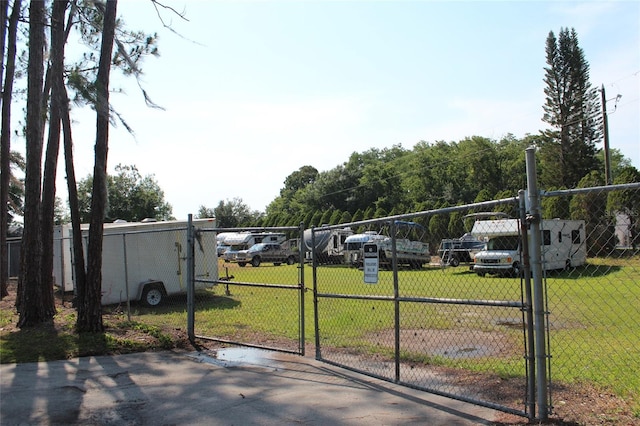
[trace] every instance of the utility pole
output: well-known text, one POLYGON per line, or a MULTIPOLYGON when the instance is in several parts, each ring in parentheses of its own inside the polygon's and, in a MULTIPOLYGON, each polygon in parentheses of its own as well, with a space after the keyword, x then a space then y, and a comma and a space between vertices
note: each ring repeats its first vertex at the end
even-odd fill
POLYGON ((607 116, 606 103, 606 97, 604 85, 601 85, 601 97, 603 120, 604 146, 605 173, 606 186, 612 184, 609 145, 608 122, 607 116))

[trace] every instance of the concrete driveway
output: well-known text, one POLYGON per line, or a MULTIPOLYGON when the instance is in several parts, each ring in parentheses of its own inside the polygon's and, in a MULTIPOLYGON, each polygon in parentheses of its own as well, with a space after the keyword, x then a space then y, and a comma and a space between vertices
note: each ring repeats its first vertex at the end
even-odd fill
POLYGON ((311 358, 252 349, 231 348, 205 352, 187 352, 173 351, 140 353, 115 356, 100 356, 48 362, 0 365, 0 425, 43 425, 231 425, 465 425, 490 424, 499 413, 490 409, 424 393, 324 364, 311 358))

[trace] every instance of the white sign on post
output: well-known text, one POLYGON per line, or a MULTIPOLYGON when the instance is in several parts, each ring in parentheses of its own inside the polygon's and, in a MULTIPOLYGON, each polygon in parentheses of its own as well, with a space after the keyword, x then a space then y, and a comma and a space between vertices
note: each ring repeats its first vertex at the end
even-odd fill
POLYGON ((376 284, 378 281, 379 261, 378 254, 378 249, 377 244, 364 244, 363 249, 364 282, 370 284, 376 284))

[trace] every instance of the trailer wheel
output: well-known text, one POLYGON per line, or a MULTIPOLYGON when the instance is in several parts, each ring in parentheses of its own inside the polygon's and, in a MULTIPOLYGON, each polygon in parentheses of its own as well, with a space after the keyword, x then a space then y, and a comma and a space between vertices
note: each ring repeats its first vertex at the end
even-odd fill
POLYGON ((258 256, 254 256, 251 261, 251 265, 254 267, 259 267, 261 263, 260 257, 258 256))
POLYGON ((165 294, 164 291, 164 287, 159 283, 152 284, 147 284, 144 288, 142 295, 142 301, 146 306, 151 307, 155 307, 161 304, 162 301, 165 294))
POLYGON ((286 261, 287 265, 293 265, 295 262, 295 257, 293 256, 289 256, 286 261))
POLYGON ((460 263, 460 261, 457 256, 452 256, 450 260, 449 261, 449 265, 453 267, 458 267, 460 263))

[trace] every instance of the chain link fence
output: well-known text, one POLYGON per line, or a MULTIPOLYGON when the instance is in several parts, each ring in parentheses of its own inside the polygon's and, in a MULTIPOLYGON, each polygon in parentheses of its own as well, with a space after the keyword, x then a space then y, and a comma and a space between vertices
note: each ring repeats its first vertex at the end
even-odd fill
POLYGON ((582 266, 545 274, 544 279, 549 335, 550 406, 553 411, 562 416, 571 416, 582 411, 597 410, 612 399, 635 415, 636 421, 640 416, 640 344, 640 237, 638 233, 640 216, 640 184, 627 184, 542 193, 542 212, 585 221, 587 262, 582 266), (584 395, 583 400, 590 400, 594 394, 598 396, 591 405, 566 403, 571 393, 584 395))
POLYGON ((640 183, 542 193, 539 214, 531 211, 531 201, 521 193, 519 199, 504 200, 314 229, 321 241, 324 234, 350 229, 353 233, 344 240, 343 264, 316 262, 313 269, 315 320, 315 349, 317 359, 387 380, 528 417, 556 415, 569 418, 581 417, 580 411, 598 409, 584 404, 585 400, 609 395, 628 411, 624 416, 637 417, 640 409, 640 311, 640 239, 637 232, 640 204, 640 183), (366 244, 374 244, 373 257, 368 259, 366 244))
MULTIPOLYGON (((193 329, 192 339, 198 339, 200 345, 207 341, 268 349, 304 355, 304 255, 301 244, 303 227, 296 227, 252 228, 219 228, 214 230, 218 243, 218 268, 220 276, 212 280, 195 277, 195 283, 216 284, 214 292, 196 293, 193 301, 194 323, 188 328, 193 329)), ((195 258, 196 269, 198 264, 195 258)))
MULTIPOLYGON (((496 217, 519 211, 516 198, 415 214, 390 217, 318 229, 319 234, 348 227, 353 233, 344 240, 344 264, 315 264, 313 281, 316 322, 315 339, 316 358, 340 366, 393 382, 525 416, 533 393, 528 380, 531 330, 527 329, 526 293, 520 275, 509 273, 488 277, 473 271, 473 256, 486 247, 486 240, 471 233, 478 216, 496 217), (373 256, 367 256, 367 246, 373 246, 373 256)), ((516 225, 513 236, 517 244, 519 229, 516 225)))

